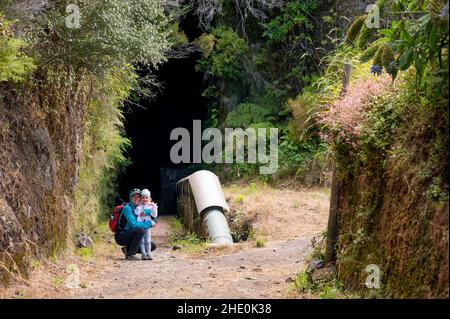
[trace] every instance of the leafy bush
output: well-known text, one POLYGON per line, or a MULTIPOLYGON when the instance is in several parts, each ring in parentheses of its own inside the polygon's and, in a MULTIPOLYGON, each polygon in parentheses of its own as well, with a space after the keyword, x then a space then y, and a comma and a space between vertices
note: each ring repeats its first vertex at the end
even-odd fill
POLYGON ((312 75, 317 73, 321 70, 318 64, 319 56, 314 43, 314 26, 313 13, 317 6, 317 0, 310 0, 306 1, 288 1, 281 10, 281 12, 265 23, 263 25, 263 32, 262 37, 265 41, 265 44, 261 51, 259 64, 260 68, 264 75, 281 95, 280 100, 281 104, 290 96, 298 94, 302 88, 309 84, 312 75))
POLYGON ((245 41, 236 34, 231 28, 223 27, 220 27, 213 29, 210 35, 202 35, 196 42, 203 46, 206 53, 199 61, 196 68, 209 74, 208 75, 225 79, 237 81, 242 78, 243 74, 242 62, 243 56, 249 52, 245 41), (214 45, 211 44, 211 35, 214 37, 214 45), (212 47, 214 47, 214 51, 210 52, 212 47))
POLYGON ((211 34, 203 33, 200 37, 195 40, 194 43, 195 44, 199 47, 202 52, 204 57, 208 58, 208 57, 213 51, 215 43, 215 38, 213 34, 211 34))
POLYGON ((275 175, 278 178, 286 177, 295 178, 302 180, 305 176, 303 175, 315 170, 316 180, 320 180, 322 171, 326 169, 327 164, 326 157, 328 150, 327 144, 322 142, 317 136, 301 143, 295 141, 291 134, 285 134, 280 137, 279 152, 279 168, 275 175))
POLYGON ((44 14, 38 15, 35 21, 30 24, 24 23, 21 27, 34 46, 36 51, 40 55, 41 65, 65 64, 77 68, 86 68, 95 73, 101 73, 113 66, 120 66, 125 63, 140 64, 156 67, 160 63, 165 60, 164 53, 169 47, 168 36, 170 31, 168 27, 168 20, 165 15, 162 0, 132 0, 128 1, 114 0, 79 0, 76 4, 80 7, 80 28, 67 28, 66 23, 66 2, 52 2, 44 14))
POLYGON ((22 51, 27 45, 24 40, 14 37, 13 35, 11 22, 5 19, 0 12, 0 82, 9 81, 17 82, 23 80, 24 76, 36 68, 32 58, 24 54, 22 51))
POLYGON ((130 140, 123 134, 123 103, 131 91, 137 84, 137 76, 134 72, 134 68, 128 65, 118 68, 113 68, 100 83, 95 86, 94 98, 87 107, 86 113, 82 155, 80 166, 79 181, 75 193, 75 203, 72 218, 75 231, 90 232, 96 226, 99 219, 104 220, 108 217, 113 204, 116 187, 116 176, 128 163, 128 159, 124 153, 131 144, 130 140))
POLYGON ((263 35, 270 41, 268 42, 276 43, 289 42, 295 40, 297 41, 302 38, 311 41, 311 38, 305 37, 305 33, 313 30, 313 25, 311 20, 307 16, 307 14, 312 12, 316 8, 317 4, 317 0, 308 0, 300 2, 296 1, 288 2, 283 8, 280 14, 266 23, 264 25, 265 30, 263 35))
MULTIPOLYGON (((383 69, 395 79, 399 71, 403 71, 414 65, 416 70, 418 82, 426 82, 427 74, 431 74, 436 84, 436 77, 440 80, 437 88, 432 84, 437 96, 441 94, 443 88, 448 80, 448 46, 449 42, 448 29, 448 4, 443 0, 416 1, 412 0, 402 0, 390 3, 386 1, 378 1, 386 20, 391 22, 384 29, 378 30, 377 39, 373 41, 363 55, 363 59, 373 58, 373 64, 379 68, 381 73, 383 69), (404 14, 398 15, 398 11, 404 14)), ((349 31, 349 38, 353 38, 366 32, 360 21, 365 15, 356 19, 349 31)))

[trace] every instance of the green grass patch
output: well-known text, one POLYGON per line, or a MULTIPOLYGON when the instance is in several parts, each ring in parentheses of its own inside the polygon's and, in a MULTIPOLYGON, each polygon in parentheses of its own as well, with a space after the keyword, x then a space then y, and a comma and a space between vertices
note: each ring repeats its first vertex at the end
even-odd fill
POLYGON ((255 244, 257 248, 261 248, 266 246, 266 244, 265 240, 261 239, 257 239, 255 242, 255 244))
POLYGON ((181 238, 170 241, 170 245, 174 246, 178 246, 182 248, 182 250, 190 252, 198 253, 203 251, 207 246, 207 242, 199 237, 194 233, 187 233, 186 235, 181 238))
POLYGON ((57 277, 52 280, 52 285, 57 288, 58 288, 64 285, 65 281, 65 279, 61 277, 57 277))
POLYGON ((79 248, 81 249, 77 249, 77 254, 85 261, 89 261, 93 256, 93 249, 91 248, 79 248))
POLYGON ((171 216, 169 220, 169 226, 173 233, 178 234, 184 232, 184 227, 180 218, 173 216, 171 216))
POLYGON ((341 284, 335 277, 330 280, 317 282, 313 282, 309 274, 305 271, 302 272, 298 273, 294 279, 294 281, 289 287, 289 291, 294 291, 300 293, 311 293, 314 297, 322 299, 339 299, 346 298, 341 284))
POLYGON ((245 199, 244 195, 238 195, 237 197, 236 195, 235 202, 237 204, 242 204, 244 201, 244 197, 245 199))
POLYGON ((197 233, 187 231, 184 227, 181 220, 177 217, 171 217, 169 220, 169 226, 172 231, 172 234, 170 238, 169 245, 174 246, 179 246, 182 250, 197 253, 203 251, 207 246, 207 241, 196 234, 197 233))
MULTIPOLYGON (((305 270, 296 275, 293 282, 289 285, 288 290, 289 292, 300 293, 306 293, 311 294, 314 298, 325 299, 359 299, 363 297, 359 295, 345 290, 341 282, 337 277, 335 273, 328 279, 318 279, 314 281, 313 280, 310 273, 305 270)), ((325 255, 326 233, 325 229, 318 238, 313 238, 311 243, 313 250, 307 258, 308 262, 314 259, 323 260, 325 255)), ((315 271, 321 271, 320 269, 315 271)))

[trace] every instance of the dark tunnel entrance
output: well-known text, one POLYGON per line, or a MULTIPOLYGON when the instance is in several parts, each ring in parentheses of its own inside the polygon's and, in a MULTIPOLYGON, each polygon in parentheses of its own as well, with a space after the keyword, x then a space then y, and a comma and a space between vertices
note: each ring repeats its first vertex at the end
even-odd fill
MULTIPOLYGON (((125 128, 127 136, 132 140, 132 147, 129 151, 129 156, 132 162, 119 177, 119 194, 123 200, 128 201, 128 191, 133 188, 148 188, 152 194, 152 199, 158 203, 160 214, 174 214, 176 210, 175 182, 195 171, 197 167, 187 164, 173 164, 170 159, 170 150, 176 141, 170 141, 170 132, 177 127, 183 127, 189 130, 192 136, 193 119, 205 120, 207 113, 206 99, 201 96, 205 86, 203 74, 195 71, 195 64, 200 57, 200 53, 195 53, 185 58, 170 59, 160 67, 158 71, 154 73, 163 85, 162 92, 153 100, 142 100, 138 103, 143 107, 129 104, 125 110, 125 128)), ((180 25, 187 34, 190 41, 202 33, 191 20, 187 20, 180 25)))

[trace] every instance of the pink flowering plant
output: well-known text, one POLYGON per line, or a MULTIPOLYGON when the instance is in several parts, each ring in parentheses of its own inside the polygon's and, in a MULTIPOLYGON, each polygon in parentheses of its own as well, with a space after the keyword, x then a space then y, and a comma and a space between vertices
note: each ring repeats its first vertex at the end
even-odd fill
POLYGON ((323 129, 321 133, 321 137, 332 145, 335 144, 346 144, 354 149, 358 149, 358 138, 360 135, 362 126, 364 125, 365 115, 370 100, 375 97, 387 91, 392 84, 392 80, 387 74, 376 77, 371 77, 361 78, 355 81, 348 89, 346 95, 331 103, 329 109, 321 114, 319 122, 323 124, 323 129))

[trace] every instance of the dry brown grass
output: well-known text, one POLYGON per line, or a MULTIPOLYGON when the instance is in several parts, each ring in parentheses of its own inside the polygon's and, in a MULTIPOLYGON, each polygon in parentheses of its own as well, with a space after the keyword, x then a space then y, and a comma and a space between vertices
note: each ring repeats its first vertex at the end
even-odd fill
POLYGON ((56 256, 49 258, 35 259, 31 260, 31 269, 28 280, 23 280, 19 278, 13 281, 12 285, 7 288, 0 289, 0 299, 7 298, 21 299, 36 298, 59 298, 68 294, 74 289, 69 289, 64 285, 69 274, 66 269, 70 265, 76 265, 80 270, 80 289, 87 288, 92 280, 104 266, 109 265, 111 257, 118 254, 119 248, 112 240, 110 235, 105 233, 96 242, 91 254, 82 256, 75 248, 64 250, 56 256), (109 236, 108 240, 105 236, 109 236))
POLYGON ((296 189, 277 189, 262 183, 252 183, 250 184, 235 184, 224 187, 224 193, 229 204, 231 214, 241 213, 245 218, 250 220, 254 233, 253 235, 255 239, 272 240, 284 240, 297 238, 301 236, 314 235, 320 234, 324 230, 326 226, 328 216, 329 198, 329 188, 296 189))

